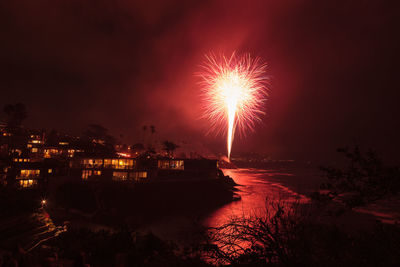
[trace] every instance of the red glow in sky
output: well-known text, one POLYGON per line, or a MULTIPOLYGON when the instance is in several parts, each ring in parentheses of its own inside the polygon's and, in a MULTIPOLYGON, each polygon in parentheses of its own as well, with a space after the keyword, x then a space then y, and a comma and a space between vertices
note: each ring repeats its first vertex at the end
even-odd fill
POLYGON ((245 141, 235 139, 235 152, 258 151, 277 157, 319 157, 335 149, 356 139, 378 150, 388 148, 395 156, 400 145, 398 119, 400 113, 397 65, 399 54, 397 36, 399 20, 397 1, 317 1, 313 0, 295 1, 199 1, 195 0, 141 1, 22 0, 18 1, 3 1, 0 10, 0 28, 2 35, 0 46, 0 108, 6 104, 22 102, 28 107, 26 127, 55 129, 80 133, 91 123, 103 124, 115 136, 123 135, 126 143, 140 142, 143 136, 142 125, 156 125, 156 138, 173 140, 177 143, 191 143, 199 152, 202 147, 216 153, 225 151, 226 141, 203 134, 210 126, 208 120, 199 120, 202 109, 199 92, 198 78, 192 74, 198 71, 204 55, 212 51, 229 55, 234 51, 247 52, 259 56, 268 63, 268 72, 274 79, 262 125, 245 141))

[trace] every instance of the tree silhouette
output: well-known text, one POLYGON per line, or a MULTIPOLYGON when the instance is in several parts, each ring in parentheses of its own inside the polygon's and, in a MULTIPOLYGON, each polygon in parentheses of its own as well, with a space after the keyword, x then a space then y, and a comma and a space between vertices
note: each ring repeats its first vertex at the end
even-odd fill
POLYGON ((59 141, 59 133, 54 129, 52 129, 48 134, 46 140, 46 145, 53 146, 54 146, 58 145, 59 141))
POLYGON ((150 140, 150 145, 154 147, 154 135, 156 132, 155 127, 154 125, 150 125, 150 131, 151 135, 150 140))
POLYGON ((166 141, 163 142, 163 150, 167 152, 167 154, 171 157, 173 156, 174 152, 174 151, 180 146, 172 142, 166 140, 166 141))
POLYGON ((21 122, 27 118, 27 111, 25 105, 21 103, 18 103, 14 105, 10 104, 5 105, 3 110, 4 112, 7 116, 7 127, 11 129, 18 127, 23 123, 21 122))
POLYGON ((87 143, 88 148, 94 152, 107 153, 113 153, 115 152, 114 147, 116 140, 117 139, 108 133, 108 129, 98 124, 90 124, 88 129, 84 132, 84 136, 86 137, 87 143))
POLYGON ((132 144, 131 149, 138 152, 140 151, 144 151, 145 149, 144 145, 141 143, 137 143, 133 145, 132 144))
POLYGON ((143 125, 142 127, 143 133, 143 143, 146 144, 146 137, 147 125, 143 125))
POLYGON ((95 139, 100 139, 104 140, 108 133, 108 130, 104 127, 102 125, 96 124, 90 124, 88 129, 85 131, 85 135, 90 138, 95 139))
POLYGON ((322 200, 333 199, 339 199, 351 208, 364 205, 378 200, 386 198, 392 195, 397 195, 400 191, 400 168, 396 166, 386 166, 373 150, 370 150, 365 153, 361 151, 358 145, 355 145, 353 149, 345 148, 338 149, 338 152, 344 154, 348 162, 348 166, 344 168, 326 167, 320 167, 326 174, 327 182, 322 184, 320 188, 328 192, 323 194, 316 192, 312 195, 316 199, 322 200))

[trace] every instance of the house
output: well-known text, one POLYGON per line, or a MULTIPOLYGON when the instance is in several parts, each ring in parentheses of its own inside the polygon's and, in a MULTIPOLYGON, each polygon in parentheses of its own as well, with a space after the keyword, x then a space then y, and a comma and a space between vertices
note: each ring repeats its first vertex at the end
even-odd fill
POLYGON ((13 182, 15 186, 19 188, 28 188, 45 185, 47 182, 48 178, 57 175, 64 175, 67 173, 63 169, 58 162, 45 160, 40 162, 33 162, 28 158, 14 158, 13 161, 8 169, 7 176, 7 184, 12 184, 13 182))
POLYGON ((118 181, 140 181, 148 178, 148 174, 149 170, 144 170, 138 166, 136 159, 128 158, 121 158, 109 157, 105 158, 99 157, 90 157, 86 158, 71 160, 70 164, 70 168, 73 169, 75 174, 79 174, 83 180, 94 179, 110 179, 118 181))
POLYGON ((170 179, 210 179, 217 178, 218 174, 218 164, 217 160, 212 160, 203 158, 197 159, 183 159, 185 158, 171 159, 166 158, 164 159, 157 159, 157 179, 165 180, 170 179))
POLYGON ((175 159, 163 158, 159 159, 147 158, 118 158, 86 157, 70 161, 70 168, 74 170, 75 175, 79 175, 83 180, 104 179, 109 179, 117 181, 130 181, 135 182, 158 181, 189 179, 212 179, 218 177, 218 166, 216 160, 200 159, 175 159))

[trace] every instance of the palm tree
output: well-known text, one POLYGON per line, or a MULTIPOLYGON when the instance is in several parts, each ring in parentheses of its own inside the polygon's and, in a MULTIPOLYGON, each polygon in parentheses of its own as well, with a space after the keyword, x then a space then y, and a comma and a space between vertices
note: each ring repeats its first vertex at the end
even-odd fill
POLYGON ((155 127, 154 125, 150 125, 150 130, 151 134, 150 145, 154 147, 154 135, 156 132, 155 127))
POLYGON ((146 141, 145 138, 146 140, 145 136, 146 138, 147 125, 143 125, 142 127, 143 133, 143 144, 146 144, 146 141))

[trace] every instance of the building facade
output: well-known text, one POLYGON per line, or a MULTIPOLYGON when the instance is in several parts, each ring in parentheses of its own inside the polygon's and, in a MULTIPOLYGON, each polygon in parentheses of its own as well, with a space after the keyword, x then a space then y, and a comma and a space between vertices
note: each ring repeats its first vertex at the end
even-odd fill
POLYGON ((150 181, 175 180, 188 179, 212 179, 217 178, 219 174, 218 169, 217 160, 199 159, 168 159, 164 158, 160 159, 117 158, 95 158, 84 158, 71 160, 70 168, 74 170, 74 174, 79 175, 83 180, 106 179, 117 181, 145 182, 150 181))

